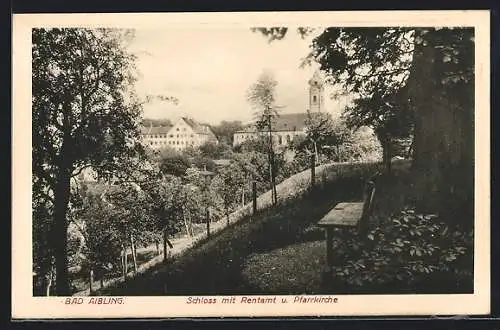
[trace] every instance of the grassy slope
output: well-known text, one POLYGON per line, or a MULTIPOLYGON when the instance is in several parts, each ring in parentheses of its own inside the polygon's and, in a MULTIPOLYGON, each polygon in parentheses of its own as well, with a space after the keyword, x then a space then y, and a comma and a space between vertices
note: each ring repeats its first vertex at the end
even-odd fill
MULTIPOLYGON (((278 187, 278 195, 281 200, 280 205, 262 210, 254 217, 248 215, 228 228, 218 232, 208 240, 204 240, 175 260, 155 267, 148 272, 114 288, 107 288, 100 294, 107 295, 151 295, 230 294, 258 293, 262 290, 249 284, 242 278, 242 270, 246 259, 254 253, 261 253, 296 243, 321 240, 324 235, 319 231, 309 231, 311 226, 339 201, 361 200, 364 179, 379 169, 377 164, 337 164, 318 171, 318 184, 313 192, 305 189, 308 183, 308 172, 290 178, 278 187)), ((318 275, 322 269, 317 269, 318 275)))

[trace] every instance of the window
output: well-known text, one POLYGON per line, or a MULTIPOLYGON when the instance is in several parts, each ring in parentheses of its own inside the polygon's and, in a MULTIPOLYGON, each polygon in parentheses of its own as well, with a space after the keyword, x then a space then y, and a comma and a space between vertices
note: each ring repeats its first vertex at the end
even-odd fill
POLYGON ((179 143, 179 141, 176 141, 177 146, 179 143))
POLYGON ((176 131, 179 131, 179 128, 176 128, 176 131))
POLYGON ((172 134, 170 134, 169 137, 172 138, 175 136, 172 134))
POLYGON ((178 133, 176 137, 179 138, 179 134, 178 133))
POLYGON ((278 142, 281 146, 283 143, 282 136, 280 135, 278 135, 278 142))
POLYGON ((317 101, 317 97, 315 94, 313 97, 313 103, 316 103, 317 101))
POLYGON ((286 135, 286 139, 287 143, 290 143, 291 139, 290 135, 286 135))

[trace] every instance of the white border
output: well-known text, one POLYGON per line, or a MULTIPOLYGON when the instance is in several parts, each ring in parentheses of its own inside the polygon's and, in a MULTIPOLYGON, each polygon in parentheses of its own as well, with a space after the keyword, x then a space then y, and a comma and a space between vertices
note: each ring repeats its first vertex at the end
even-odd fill
MULTIPOLYGON (((306 316, 450 315, 488 314, 490 310, 490 89, 490 16, 487 10, 472 11, 406 11, 334 12, 194 13, 64 14, 21 14, 13 16, 13 123, 12 144, 13 155, 12 172, 13 176, 12 225, 12 318, 109 318, 132 317, 189 317, 306 316), (137 28, 190 27, 202 25, 206 28, 219 27, 286 26, 290 27, 307 26, 475 26, 476 85, 475 124, 476 135, 475 146, 475 239, 474 294, 466 295, 339 295, 337 304, 277 304, 272 306, 267 304, 186 304, 186 297, 125 297, 122 305, 65 305, 62 297, 32 297, 31 195, 31 27, 68 27, 96 26, 137 28)), ((283 297, 294 298, 291 296, 278 296, 278 301, 283 297)))

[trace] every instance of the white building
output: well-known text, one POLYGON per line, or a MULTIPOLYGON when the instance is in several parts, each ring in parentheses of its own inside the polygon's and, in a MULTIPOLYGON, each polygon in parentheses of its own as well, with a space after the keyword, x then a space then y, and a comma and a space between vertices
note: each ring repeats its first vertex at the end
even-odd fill
POLYGON ((197 123, 193 118, 181 117, 174 125, 170 126, 142 127, 142 131, 141 133, 143 141, 146 145, 154 149, 169 147, 178 151, 181 151, 189 147, 197 148, 207 142, 219 143, 215 135, 208 124, 197 123))
MULTIPOLYGON (((297 113, 291 113, 281 114, 277 117, 272 131, 273 139, 278 146, 287 146, 297 135, 305 135, 306 123, 308 116, 307 112, 308 110, 313 113, 324 111, 324 81, 321 77, 317 70, 308 82, 309 86, 309 109, 304 109, 305 111, 297 113)), ((247 125, 245 129, 234 133, 233 146, 240 144, 247 140, 252 139, 258 136, 259 132, 257 132, 253 123, 247 125)))

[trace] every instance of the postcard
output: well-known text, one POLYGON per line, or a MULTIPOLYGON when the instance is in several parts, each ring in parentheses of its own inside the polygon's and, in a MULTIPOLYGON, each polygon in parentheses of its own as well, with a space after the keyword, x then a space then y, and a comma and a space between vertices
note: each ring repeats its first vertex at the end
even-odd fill
POLYGON ((62 14, 14 14, 13 19, 13 46, 12 319, 230 317, 486 315, 490 312, 490 15, 486 10, 441 11, 277 12, 62 14))

